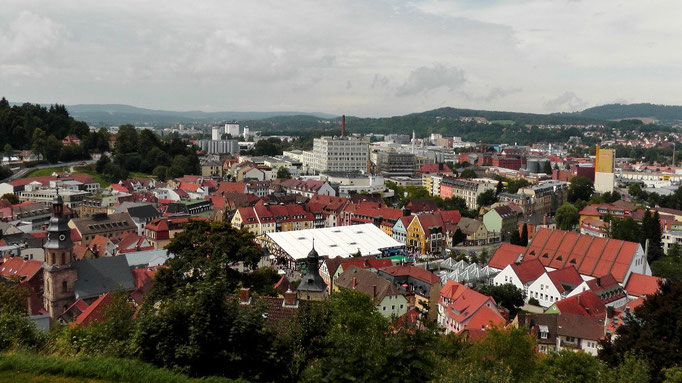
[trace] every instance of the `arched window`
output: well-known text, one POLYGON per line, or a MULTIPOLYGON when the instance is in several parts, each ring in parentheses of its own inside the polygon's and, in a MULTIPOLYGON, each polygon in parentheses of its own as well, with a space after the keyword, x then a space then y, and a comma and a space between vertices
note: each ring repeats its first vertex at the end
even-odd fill
POLYGON ((61 264, 64 265, 66 264, 66 257, 64 252, 62 252, 61 255, 61 264))
POLYGON ((64 281, 62 283, 62 293, 66 293, 67 291, 67 283, 68 282, 64 281))

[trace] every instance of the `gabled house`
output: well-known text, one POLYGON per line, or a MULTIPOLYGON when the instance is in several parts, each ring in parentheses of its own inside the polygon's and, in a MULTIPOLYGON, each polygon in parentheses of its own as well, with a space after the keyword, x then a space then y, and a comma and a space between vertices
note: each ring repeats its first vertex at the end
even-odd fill
POLYGON ((610 273, 604 276, 584 281, 571 292, 567 297, 571 297, 587 290, 590 290, 598 296, 607 307, 618 307, 627 303, 628 297, 624 289, 615 279, 610 273))
POLYGON ((493 326, 504 325, 506 321, 499 311, 493 298, 480 293, 452 280, 449 280, 441 289, 438 304, 438 324, 445 328, 445 333, 459 333, 467 329, 478 329, 487 328, 493 326))
POLYGON ((329 287, 329 291, 335 292, 334 283, 343 272, 351 266, 369 270, 375 272, 381 268, 389 267, 393 265, 391 260, 386 258, 382 259, 377 259, 373 256, 363 256, 357 257, 345 258, 341 257, 325 258, 320 267, 319 272, 324 281, 329 287))
POLYGON ((662 284, 665 279, 648 275, 636 273, 631 273, 625 285, 625 290, 630 299, 645 298, 646 296, 655 294, 659 291, 661 282, 662 284))
POLYGON ((406 244, 407 236, 407 229, 414 218, 415 217, 411 215, 407 215, 409 216, 404 216, 397 220, 392 230, 392 237, 397 241, 403 244, 406 244))
POLYGON ((343 289, 356 290, 370 296, 377 306, 377 310, 383 315, 387 317, 399 317, 405 314, 408 309, 408 301, 399 289, 392 283, 371 271, 351 266, 339 276, 335 283, 336 289, 343 289))
POLYGON ((600 298, 592 290, 587 290, 576 295, 558 301, 551 305, 545 312, 547 314, 574 314, 589 317, 597 317, 604 318, 606 314, 606 307, 600 298))
POLYGON ((488 231, 482 221, 465 217, 462 217, 457 226, 466 237, 463 245, 470 246, 478 246, 498 242, 502 239, 501 238, 499 233, 492 233, 488 231))
POLYGON ((544 267, 536 258, 518 263, 512 263, 507 266, 498 274, 493 279, 493 284, 497 286, 509 283, 522 290, 526 298, 529 294, 529 286, 542 275, 546 272, 544 267))
POLYGON ((416 251, 422 254, 438 254, 442 252, 447 240, 447 234, 445 231, 445 225, 440 214, 434 213, 422 214, 416 215, 407 228, 406 241, 406 245, 416 251))
POLYGON ((435 320, 437 316, 437 305, 440 294, 441 284, 440 278, 431 272, 423 268, 409 265, 396 265, 383 268, 378 270, 378 275, 390 281, 397 287, 407 295, 413 294, 415 298, 414 306, 422 309, 429 308, 429 320, 435 320))
POLYGON ((517 229, 518 213, 509 206, 505 205, 503 206, 498 206, 492 209, 483 215, 483 222, 488 232, 497 233, 501 235, 502 240, 510 238, 512 233, 517 229))
POLYGON ((531 335, 537 340, 537 351, 544 354, 555 352, 565 349, 575 352, 582 351, 596 357, 599 349, 599 341, 604 337, 605 317, 588 317, 567 313, 561 314, 525 314, 519 315, 518 325, 529 328, 531 335))
POLYGON ((526 297, 526 303, 531 298, 536 299, 542 307, 546 308, 555 302, 565 298, 580 285, 584 282, 574 267, 570 266, 562 269, 546 272, 541 275, 528 286, 528 293, 526 297))
POLYGON ((89 249, 95 257, 110 257, 115 255, 117 250, 117 244, 111 239, 101 235, 96 235, 87 245, 89 249))

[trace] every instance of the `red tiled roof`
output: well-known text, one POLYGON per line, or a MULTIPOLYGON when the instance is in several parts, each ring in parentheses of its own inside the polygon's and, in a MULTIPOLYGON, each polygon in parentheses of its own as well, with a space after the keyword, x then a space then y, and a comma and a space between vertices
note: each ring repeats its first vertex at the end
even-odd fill
POLYGON ((20 257, 13 257, 5 260, 5 262, 0 265, 0 275, 5 277, 16 276, 21 276, 22 282, 30 280, 37 275, 40 270, 42 270, 42 262, 35 260, 25 260, 20 257))
POLYGON ((178 187, 180 189, 186 191, 196 192, 201 186, 200 184, 196 183, 181 182, 178 187))
POLYGON ((536 259, 528 259, 518 264, 514 263, 510 265, 512 269, 516 275, 524 285, 530 282, 534 281, 539 277, 546 272, 544 267, 541 262, 536 259))
POLYGON ((131 191, 124 186, 119 184, 111 184, 111 186, 112 190, 124 193, 128 193, 131 191))
POLYGON ((574 266, 580 274, 596 277, 612 274, 618 282, 622 283, 637 251, 639 243, 603 238, 559 230, 554 230, 546 228, 540 228, 533 238, 525 253, 525 259, 530 257, 539 259, 544 266, 558 269, 568 266, 574 266))
POLYGON ((489 267, 495 268, 500 270, 513 263, 518 259, 519 255, 521 255, 526 252, 526 247, 515 245, 508 243, 502 243, 500 247, 495 251, 488 264, 489 267))
POLYGON ((563 287, 566 285, 572 286, 574 288, 581 284, 583 281, 576 269, 572 266, 561 269, 555 270, 548 273, 548 276, 559 292, 559 293, 563 293, 567 290, 563 287))
POLYGON ((649 295, 656 294, 659 290, 660 286, 659 285, 663 280, 663 278, 636 273, 631 273, 625 286, 625 289, 628 294, 632 296, 642 297, 649 295))
POLYGON ((466 326, 467 329, 472 330, 482 329, 487 328, 505 325, 506 321, 502 315, 497 311, 483 305, 474 314, 470 319, 466 326))
POLYGON ((101 296, 91 304, 80 314, 72 324, 72 325, 81 325, 86 326, 93 322, 98 322, 102 320, 106 307, 112 299, 112 293, 106 293, 101 296))
POLYGON ((397 265, 383 268, 382 271, 393 276, 408 276, 427 283, 431 285, 432 284, 440 282, 440 278, 431 272, 425 269, 416 266, 406 265, 397 265))
POLYGON ((556 306, 562 314, 573 314, 587 316, 600 316, 604 315, 606 308, 604 304, 599 297, 592 290, 587 290, 574 296, 563 299, 555 303, 556 306))

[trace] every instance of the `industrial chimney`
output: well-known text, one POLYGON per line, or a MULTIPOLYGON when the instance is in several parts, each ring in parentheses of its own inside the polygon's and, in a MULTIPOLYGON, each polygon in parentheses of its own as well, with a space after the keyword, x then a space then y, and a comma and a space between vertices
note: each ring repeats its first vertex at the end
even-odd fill
POLYGON ((346 124, 345 123, 345 115, 342 115, 341 126, 341 136, 344 137, 345 137, 346 124))

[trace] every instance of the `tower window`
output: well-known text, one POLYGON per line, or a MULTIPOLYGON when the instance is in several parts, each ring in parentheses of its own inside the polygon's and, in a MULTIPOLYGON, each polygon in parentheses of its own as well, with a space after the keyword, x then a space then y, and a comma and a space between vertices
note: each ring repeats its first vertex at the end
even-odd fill
POLYGON ((67 283, 68 282, 64 281, 62 283, 62 293, 66 293, 67 291, 67 283))
POLYGON ((66 264, 66 259, 65 254, 63 251, 61 254, 61 264, 64 265, 66 264))

